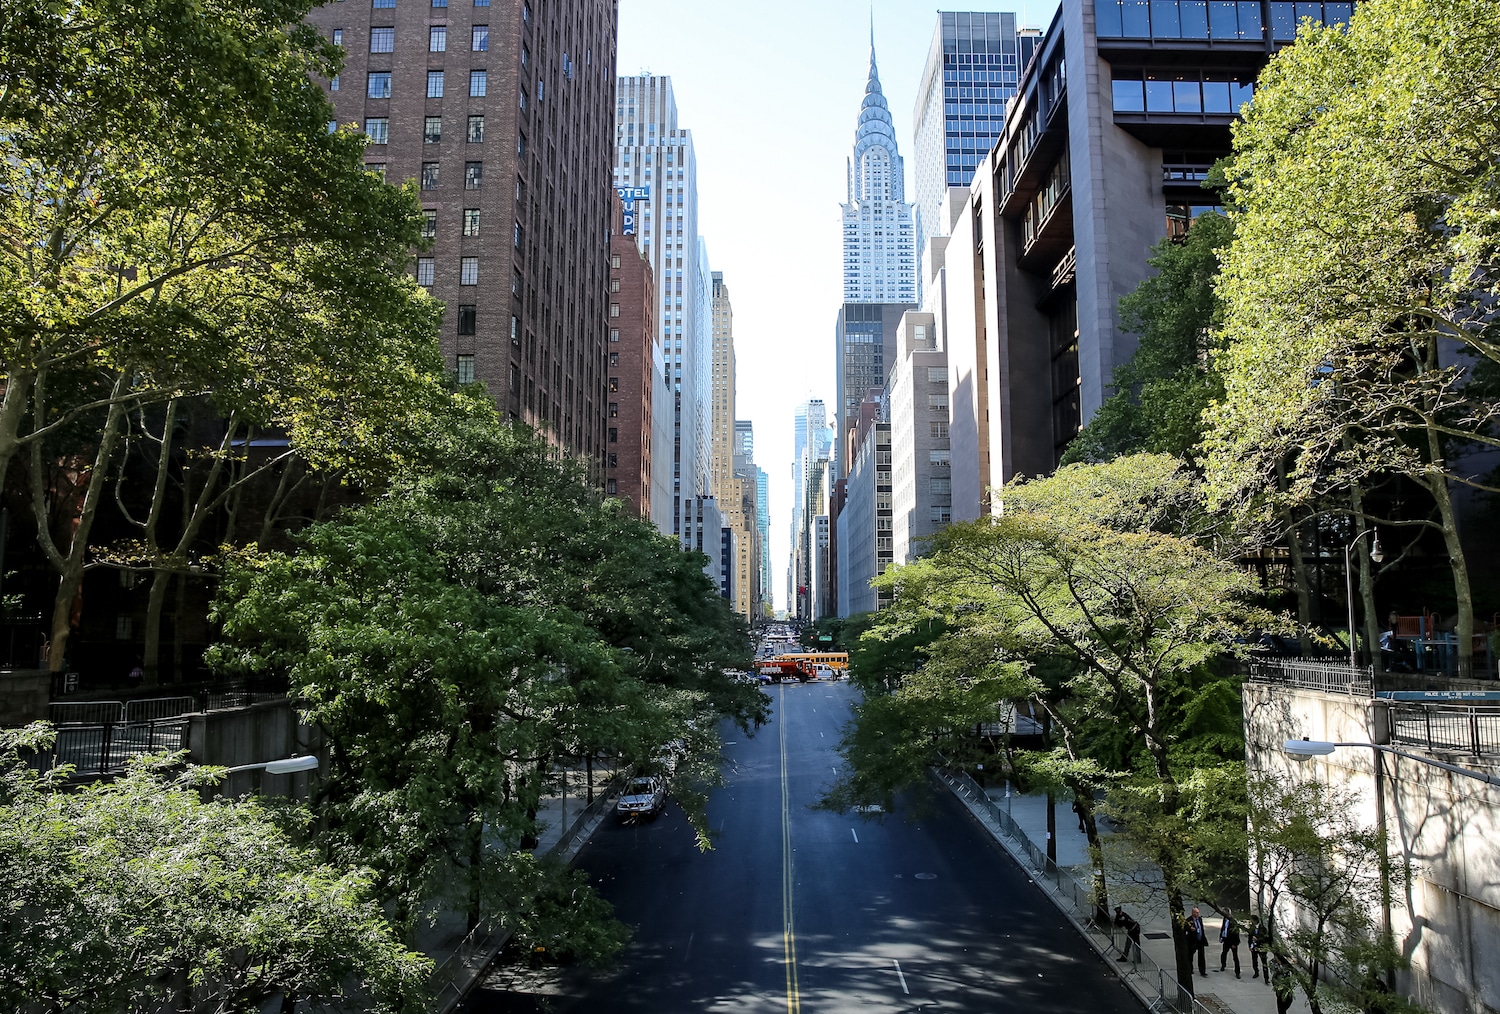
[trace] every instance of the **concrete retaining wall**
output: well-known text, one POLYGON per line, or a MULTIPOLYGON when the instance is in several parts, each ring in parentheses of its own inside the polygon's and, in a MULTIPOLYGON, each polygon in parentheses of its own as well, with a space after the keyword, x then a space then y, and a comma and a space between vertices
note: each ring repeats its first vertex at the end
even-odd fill
MULTIPOLYGON (((1498 1014, 1500 1008, 1500 938, 1500 788, 1427 765, 1386 754, 1381 783, 1393 858, 1406 860, 1412 875, 1405 894, 1392 909, 1391 920, 1396 940, 1413 965, 1398 981, 1401 990, 1431 1009, 1448 1014, 1498 1014)), ((1244 690, 1248 764, 1252 772, 1279 773, 1293 779, 1314 778, 1359 794, 1358 819, 1368 827, 1377 824, 1374 751, 1346 748, 1299 765, 1281 751, 1283 740, 1297 738, 1341 742, 1384 742, 1387 738, 1384 705, 1373 700, 1252 682, 1244 690)), ((1495 766, 1466 755, 1431 754, 1432 759, 1495 774, 1495 766)))
POLYGON ((13 669, 0 671, 0 725, 19 726, 48 718, 51 678, 47 669, 13 669))
MULTIPOLYGON (((190 759, 195 763, 228 766, 267 762, 296 755, 316 754, 326 762, 321 736, 316 728, 303 725, 288 701, 280 700, 237 709, 211 712, 190 716, 189 739, 190 759)), ((221 786, 221 791, 232 798, 255 791, 263 795, 288 795, 300 798, 308 794, 308 774, 270 775, 261 770, 231 774, 221 786)))

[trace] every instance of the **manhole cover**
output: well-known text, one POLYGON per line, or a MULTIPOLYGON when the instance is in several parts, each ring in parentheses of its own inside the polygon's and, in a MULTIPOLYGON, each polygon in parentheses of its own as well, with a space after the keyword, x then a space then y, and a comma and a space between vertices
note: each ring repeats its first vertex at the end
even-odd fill
POLYGON ((1209 1010, 1213 1014, 1234 1014, 1233 1009, 1213 994, 1197 994, 1196 1000, 1209 1010))
POLYGON ((1160 940, 1171 939, 1171 934, 1166 932, 1150 932, 1143 934, 1147 939, 1160 940))
POLYGON ((930 873, 919 873, 915 875, 915 879, 922 880, 932 880, 937 879, 937 875, 930 873))

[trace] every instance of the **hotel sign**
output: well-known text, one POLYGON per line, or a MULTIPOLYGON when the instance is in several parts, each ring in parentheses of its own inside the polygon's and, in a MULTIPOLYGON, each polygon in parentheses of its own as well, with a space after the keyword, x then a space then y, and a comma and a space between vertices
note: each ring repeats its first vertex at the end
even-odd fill
POLYGON ((617 187, 616 191, 623 205, 623 235, 632 235, 636 233, 636 201, 650 201, 650 186, 641 187, 617 187))

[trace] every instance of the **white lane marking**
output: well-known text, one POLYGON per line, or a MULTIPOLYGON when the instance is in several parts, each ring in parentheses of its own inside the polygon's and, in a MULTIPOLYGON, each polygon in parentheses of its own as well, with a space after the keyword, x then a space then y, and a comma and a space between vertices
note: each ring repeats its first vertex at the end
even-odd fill
POLYGON ((685 949, 683 960, 685 964, 689 957, 694 937, 694 933, 690 931, 690 936, 685 949))
POLYGON ((906 981, 900 967, 898 960, 893 959, 894 964, 904 993, 908 995, 910 994, 906 981))
POLYGON ((851 833, 853 836, 855 844, 859 842, 855 828, 851 828, 851 833))
POLYGON ((823 733, 820 730, 820 738, 825 738, 823 733))

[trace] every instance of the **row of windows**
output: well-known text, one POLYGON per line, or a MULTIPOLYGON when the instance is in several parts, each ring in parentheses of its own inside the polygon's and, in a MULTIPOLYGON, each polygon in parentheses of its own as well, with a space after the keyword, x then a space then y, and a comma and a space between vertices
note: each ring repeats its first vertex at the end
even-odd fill
MULTIPOLYGON (((1096 7, 1097 35, 1101 38, 1207 39, 1262 41, 1265 33, 1260 0, 1099 0, 1096 7)), ((1348 23, 1352 14, 1352 0, 1275 0, 1270 4, 1272 40, 1293 41, 1297 26, 1305 17, 1326 24, 1348 23)))
MULTIPOLYGON (((479 267, 479 257, 461 257, 460 262, 460 285, 469 286, 478 285, 479 267)), ((431 257, 417 257, 416 280, 419 285, 431 287, 435 280, 435 258, 431 257)))
MULTIPOLYGON (((369 52, 373 54, 394 53, 395 26, 375 26, 370 29, 369 52)), ((473 25, 471 29, 471 52, 487 52, 489 48, 489 25, 473 25)), ((446 25, 429 26, 429 52, 447 52, 447 31, 446 25)), ((529 48, 522 44, 519 63, 523 67, 529 66, 529 48)), ((342 46, 342 29, 334 29, 333 42, 342 46)))
POLYGON ((1252 97, 1253 87, 1251 80, 1237 75, 1206 72, 1200 76, 1197 72, 1178 74, 1141 73, 1124 70, 1112 82, 1113 109, 1117 112, 1138 112, 1234 114, 1252 97))
MULTIPOLYGON (((372 71, 367 74, 367 97, 371 99, 380 99, 384 100, 392 98, 392 73, 388 71, 372 71)), ((426 89, 425 94, 427 98, 441 98, 445 96, 446 86, 446 76, 444 70, 428 70, 426 78, 426 89)), ((487 69, 469 70, 469 86, 468 93, 470 97, 483 97, 487 95, 487 69)))
MULTIPOLYGON (((476 208, 464 208, 462 214, 462 235, 466 237, 475 237, 480 235, 481 211, 476 208)), ((437 234, 437 226, 438 212, 434 209, 424 209, 423 213, 424 217, 422 232, 424 238, 435 238, 437 234)))
MULTIPOLYGON (((372 0, 372 7, 376 9, 394 9, 397 5, 396 0, 372 0)), ((430 7, 436 9, 445 9, 449 7, 448 0, 429 0, 430 7)), ((473 6, 477 8, 486 8, 491 6, 490 0, 473 0, 473 6)))

